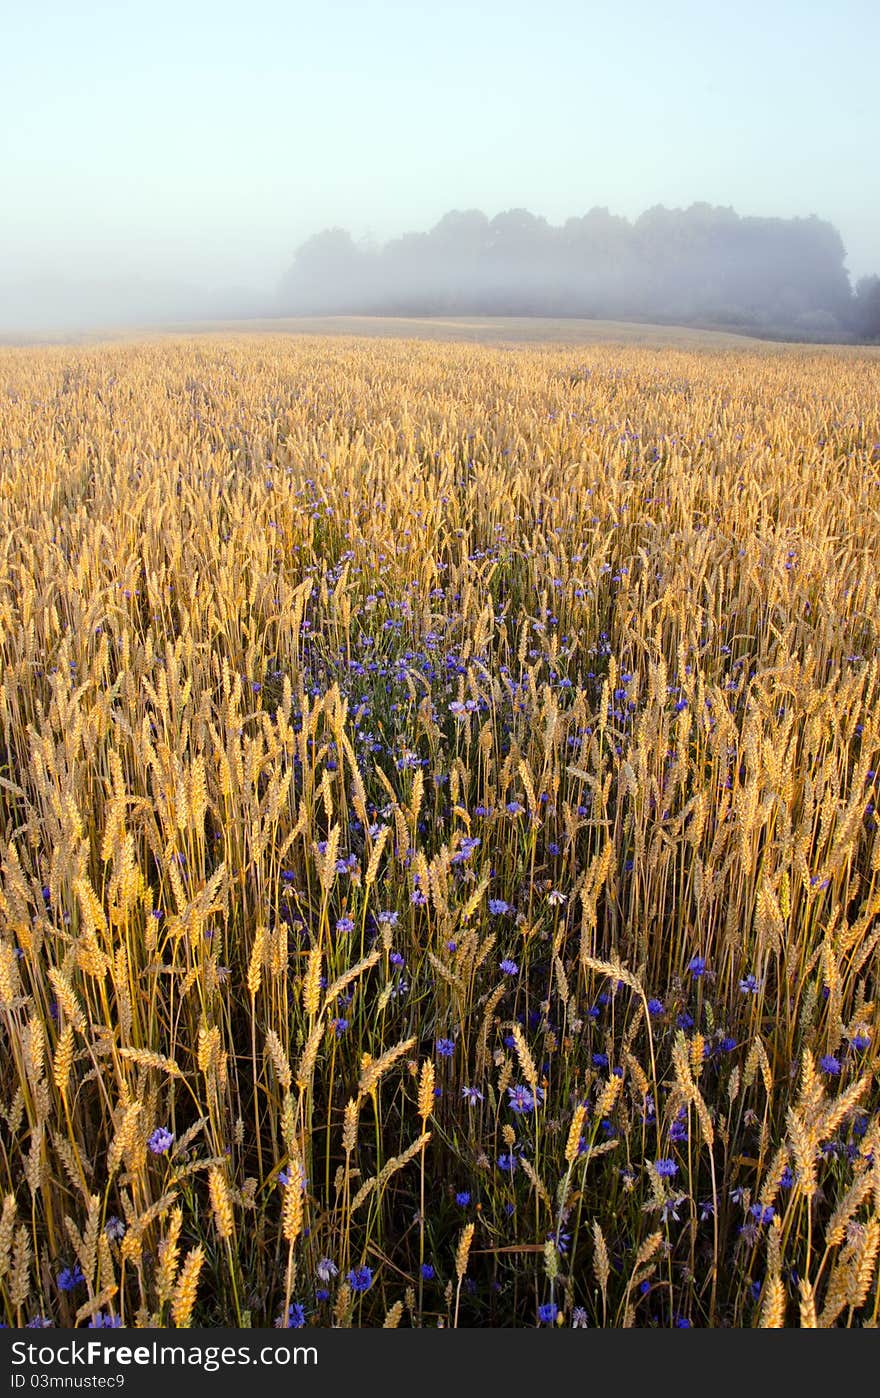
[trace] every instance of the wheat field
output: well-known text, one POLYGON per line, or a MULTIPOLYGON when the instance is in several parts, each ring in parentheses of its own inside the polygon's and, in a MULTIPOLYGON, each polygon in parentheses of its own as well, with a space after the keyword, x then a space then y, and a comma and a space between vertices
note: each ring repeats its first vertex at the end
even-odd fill
POLYGON ((853 353, 589 345, 517 347, 247 335, 0 351, 0 1307, 9 1326, 876 1326, 880 1307, 880 1131, 876 1005, 880 932, 880 844, 875 806, 880 748, 880 360, 853 353))

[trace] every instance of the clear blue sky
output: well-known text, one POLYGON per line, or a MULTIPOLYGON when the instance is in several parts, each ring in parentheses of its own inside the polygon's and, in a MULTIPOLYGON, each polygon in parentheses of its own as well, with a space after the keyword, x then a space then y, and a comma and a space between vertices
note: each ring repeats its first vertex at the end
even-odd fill
POLYGON ((472 0, 334 0, 306 5, 294 0, 50 0, 15 6, 5 5, 0 58, 0 280, 37 274, 181 276, 273 286, 304 236, 332 224, 379 238, 432 225, 448 208, 480 207, 489 214, 523 205, 557 223, 598 203, 631 218, 655 202, 679 207, 698 200, 733 206, 742 214, 822 215, 839 226, 855 275, 880 270, 880 2, 873 0, 745 0, 721 6, 709 0, 472 0))

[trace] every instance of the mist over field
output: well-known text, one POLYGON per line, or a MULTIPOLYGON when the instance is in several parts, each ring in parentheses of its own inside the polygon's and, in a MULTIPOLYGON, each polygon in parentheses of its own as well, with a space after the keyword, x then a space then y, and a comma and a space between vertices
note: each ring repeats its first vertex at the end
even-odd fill
POLYGON ((2 287, 0 331, 76 330, 109 325, 157 326, 167 322, 225 320, 253 317, 335 315, 418 316, 458 315, 572 317, 702 325, 809 341, 873 340, 880 337, 880 277, 850 281, 842 235, 826 219, 741 217, 732 209, 697 202, 684 210, 655 206, 632 221, 598 206, 557 226, 521 207, 489 216, 478 209, 448 211, 428 232, 409 232, 381 243, 355 239, 345 228, 328 228, 305 239, 274 289, 170 278, 45 275, 2 287))
POLYGON ((880 134, 872 102, 880 13, 870 0, 848 0, 821 14, 790 0, 709 14, 694 0, 679 0, 667 14, 640 0, 617 13, 591 0, 556 0, 537 14, 524 0, 488 0, 478 8, 451 0, 441 18, 392 0, 377 8, 340 0, 319 11, 295 1, 256 0, 245 15, 228 0, 156 0, 148 15, 99 0, 75 7, 48 0, 39 17, 24 10, 7 17, 0 63, 0 333, 9 336, 329 310, 430 313, 450 311, 681 320, 807 340, 876 339, 880 320, 880 197, 870 177, 880 134))
POLYGON ((683 211, 654 206, 633 222, 597 207, 556 227, 525 209, 508 210, 490 219, 478 209, 448 212, 428 233, 410 233, 379 246, 357 244, 346 230, 330 229, 305 241, 279 291, 286 313, 415 315, 458 314, 569 316, 693 322, 815 339, 839 339, 847 334, 880 335, 880 278, 861 279, 854 293, 845 268, 845 250, 839 231, 821 219, 740 218, 733 209, 698 203, 683 211))
POLYGON ((203 286, 196 280, 117 276, 103 279, 97 274, 79 279, 73 273, 62 275, 50 273, 0 285, 0 336, 37 335, 42 331, 75 333, 103 327, 136 326, 147 328, 178 320, 211 320, 272 313, 273 300, 250 289, 203 286))

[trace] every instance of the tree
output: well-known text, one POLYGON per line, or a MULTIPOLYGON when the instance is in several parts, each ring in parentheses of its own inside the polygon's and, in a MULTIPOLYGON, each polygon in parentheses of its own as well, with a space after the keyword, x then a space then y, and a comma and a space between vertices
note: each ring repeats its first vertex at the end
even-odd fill
POLYGON ((857 284, 851 315, 851 322, 854 332, 860 339, 880 341, 880 276, 875 275, 862 278, 857 284))
POLYGON ((865 278, 854 299, 845 267, 845 248, 836 228, 815 216, 794 219, 741 217, 731 208, 698 201, 685 210, 656 205, 632 223, 597 207, 557 228, 523 207, 502 211, 490 220, 478 209, 448 211, 429 232, 405 234, 376 251, 356 245, 344 229, 329 229, 303 243, 282 286, 282 305, 287 311, 413 314, 515 314, 627 317, 751 328, 765 333, 835 339, 845 330, 865 338, 880 338, 880 278, 865 278))
POLYGON ((293 309, 319 311, 349 311, 362 297, 365 289, 367 256, 358 249, 349 232, 340 228, 331 228, 308 238, 297 251, 293 265, 282 284, 281 295, 283 303, 293 309))

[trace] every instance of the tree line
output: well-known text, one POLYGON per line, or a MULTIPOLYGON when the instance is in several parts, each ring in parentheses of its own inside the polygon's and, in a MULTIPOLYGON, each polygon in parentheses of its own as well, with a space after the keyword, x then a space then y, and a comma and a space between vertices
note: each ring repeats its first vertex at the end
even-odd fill
POLYGON ((650 320, 731 328, 754 334, 817 341, 880 340, 880 276, 865 277, 853 287, 845 267, 846 251, 837 228, 814 215, 806 218, 740 217, 732 208, 696 203, 684 210, 653 207, 632 222, 598 207, 557 227, 525 209, 508 210, 490 218, 480 210, 450 211, 428 232, 411 232, 382 244, 356 240, 343 228, 326 229, 302 243, 278 290, 282 313, 409 315, 468 314, 650 320))

